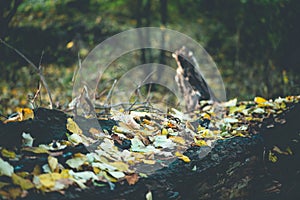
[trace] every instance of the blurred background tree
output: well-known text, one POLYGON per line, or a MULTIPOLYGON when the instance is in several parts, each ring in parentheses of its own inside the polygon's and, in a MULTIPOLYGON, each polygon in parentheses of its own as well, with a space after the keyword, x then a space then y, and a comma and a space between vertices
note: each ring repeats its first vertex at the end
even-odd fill
MULTIPOLYGON (((300 17, 300 2, 296 0, 181 0, 174 1, 162 0, 67 0, 63 1, 43 0, 0 0, 0 38, 12 45, 25 54, 29 59, 38 64, 44 50, 44 55, 42 61, 45 73, 54 93, 58 93, 56 100, 60 102, 61 94, 65 90, 66 99, 70 100, 72 85, 71 81, 75 67, 78 62, 78 54, 82 59, 100 42, 117 33, 131 28, 152 26, 159 27, 165 27, 179 31, 190 36, 203 45, 215 61, 222 75, 227 91, 228 98, 237 97, 242 100, 251 99, 255 96, 260 95, 269 98, 280 96, 300 94, 299 82, 300 62, 300 27, 298 21, 300 17)), ((2 92, 0 101, 2 105, 10 104, 17 105, 26 103, 27 94, 34 92, 33 88, 37 87, 38 78, 25 62, 10 49, 0 43, 0 55, 1 79, 0 84, 2 92)), ((138 63, 158 62, 174 65, 168 53, 151 50, 142 50, 137 55, 139 59, 138 63)), ((126 61, 122 64, 126 66, 126 61)))

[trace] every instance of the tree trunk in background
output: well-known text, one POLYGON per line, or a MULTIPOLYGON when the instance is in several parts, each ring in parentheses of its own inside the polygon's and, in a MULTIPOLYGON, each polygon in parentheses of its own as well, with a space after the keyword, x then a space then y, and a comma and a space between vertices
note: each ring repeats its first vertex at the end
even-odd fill
MULTIPOLYGON (((143 14, 142 16, 143 8, 143 0, 139 0, 137 1, 136 16, 135 14, 136 18, 136 27, 138 28, 143 26, 142 24, 143 14)), ((142 64, 146 63, 146 56, 145 49, 141 49, 141 55, 140 60, 142 64)), ((139 39, 141 42, 146 38, 143 35, 139 34, 139 39)))
MULTIPOLYGON (((163 27, 166 27, 167 19, 167 0, 160 0, 161 16, 161 23, 163 27)), ((165 52, 162 50, 161 49, 160 56, 160 64, 166 64, 165 57, 165 52)), ((161 45, 162 49, 164 49, 165 43, 165 36, 164 32, 162 32, 161 45)))
POLYGON ((9 24, 13 17, 17 11, 18 6, 22 3, 22 0, 17 0, 13 1, 9 0, 1 0, 0 3, 0 28, 0 38, 4 39, 5 35, 6 36, 9 26, 9 24), (6 15, 5 11, 8 10, 9 10, 6 15))

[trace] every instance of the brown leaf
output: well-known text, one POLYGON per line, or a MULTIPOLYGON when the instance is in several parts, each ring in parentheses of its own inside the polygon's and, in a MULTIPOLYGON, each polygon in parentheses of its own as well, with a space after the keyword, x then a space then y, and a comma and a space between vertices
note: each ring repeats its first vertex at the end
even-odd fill
POLYGON ((139 178, 138 174, 135 173, 131 175, 126 175, 125 178, 127 181, 129 185, 133 185, 137 182, 139 178))

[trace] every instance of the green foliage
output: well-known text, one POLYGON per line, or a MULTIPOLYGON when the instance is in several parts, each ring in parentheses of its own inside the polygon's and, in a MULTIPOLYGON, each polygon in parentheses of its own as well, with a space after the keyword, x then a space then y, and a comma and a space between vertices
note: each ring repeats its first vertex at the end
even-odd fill
MULTIPOLYGON (((167 1, 167 10, 162 9, 162 1, 140 0, 117 0, 113 1, 105 0, 88 0, 84 1, 76 0, 57 1, 49 0, 17 0, 11 1, 3 0, 0 6, 0 24, 7 25, 1 31, 1 38, 14 46, 35 63, 39 62, 42 52, 45 51, 42 63, 45 67, 53 65, 55 69, 70 68, 78 63, 78 52, 83 59, 91 49, 105 39, 121 31, 140 26, 163 26, 180 31, 194 38, 203 45, 214 58, 223 76, 229 97, 237 96, 243 99, 249 99, 256 95, 261 95, 267 97, 274 97, 280 95, 296 94, 300 92, 299 81, 299 37, 300 33, 298 23, 300 12, 300 5, 298 0, 229 0, 225 1, 219 0, 189 0, 167 1), (73 43, 73 47, 67 48, 69 42, 73 43), (11 12, 12 18, 7 18, 11 12)), ((25 78, 20 76, 22 67, 28 65, 22 59, 4 46, 0 44, 0 55, 1 79, 9 84, 10 89, 16 88, 16 83, 25 78)), ((171 56, 167 55, 165 59, 160 59, 160 52, 150 51, 135 53, 136 64, 147 62, 165 62, 170 65, 175 65, 171 56)), ((128 62, 124 61, 114 65, 117 67, 127 66, 128 62)), ((33 81, 28 77, 23 83, 24 88, 28 86, 26 82, 33 81)), ((108 81, 111 74, 106 74, 108 81)), ((36 85, 36 81, 29 84, 36 85)), ((29 70, 29 74, 34 73, 29 70)))

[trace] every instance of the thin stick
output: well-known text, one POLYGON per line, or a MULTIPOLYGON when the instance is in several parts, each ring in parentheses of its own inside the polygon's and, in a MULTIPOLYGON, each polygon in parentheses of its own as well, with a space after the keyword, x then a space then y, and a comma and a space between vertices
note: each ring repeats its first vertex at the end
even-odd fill
POLYGON ((112 93, 114 89, 117 82, 117 80, 115 79, 113 84, 111 88, 108 93, 107 98, 106 96, 106 100, 104 104, 107 105, 109 100, 111 99, 112 93))
POLYGON ((32 103, 33 107, 35 107, 34 104, 35 101, 38 96, 39 96, 41 88, 41 84, 39 82, 38 87, 38 88, 34 96, 31 100, 31 105, 32 103))
MULTIPOLYGON (((38 68, 33 62, 32 62, 22 53, 18 50, 12 46, 10 45, 0 38, 0 42, 4 44, 6 46, 14 51, 20 56, 31 66, 35 69, 40 77, 40 79, 44 86, 46 90, 50 101, 50 105, 49 106, 51 110, 53 107, 53 102, 50 90, 46 81, 42 73, 42 66, 40 63, 38 68)), ((43 52, 40 61, 41 62, 43 56, 43 52)))
POLYGON ((42 64, 41 66, 44 53, 44 50, 43 50, 40 58, 39 65, 39 70, 41 70, 42 64))

